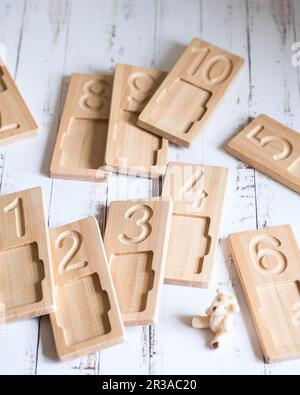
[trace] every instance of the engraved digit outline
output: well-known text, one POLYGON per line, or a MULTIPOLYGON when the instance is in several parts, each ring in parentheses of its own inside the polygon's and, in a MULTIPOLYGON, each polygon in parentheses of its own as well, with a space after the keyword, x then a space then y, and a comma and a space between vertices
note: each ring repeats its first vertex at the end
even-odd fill
POLYGON ((201 211, 203 208, 205 200, 208 196, 208 193, 203 189, 198 189, 194 192, 193 193, 193 188, 203 179, 205 175, 203 171, 202 170, 198 170, 193 174, 191 178, 189 178, 179 192, 180 196, 184 197, 185 200, 189 200, 187 195, 189 195, 193 196, 193 203, 190 209, 194 211, 201 211))
POLYGON ((145 241, 150 235, 152 231, 152 226, 149 222, 153 216, 153 212, 152 208, 146 205, 140 204, 141 205, 136 205, 132 207, 127 211, 125 215, 125 219, 132 219, 137 213, 141 213, 142 217, 136 221, 136 224, 141 230, 140 234, 136 237, 129 236, 124 233, 119 236, 119 239, 121 243, 129 245, 135 244, 139 244, 145 241))
POLYGON ((300 302, 297 302, 293 304, 292 309, 292 323, 294 327, 299 328, 300 328, 300 302))
POLYGON ((97 113, 107 108, 109 104, 109 96, 110 86, 108 82, 102 79, 98 79, 96 80, 91 80, 87 82, 84 86, 83 91, 83 95, 80 97, 79 104, 82 110, 89 113, 97 113), (89 104, 89 100, 92 98, 97 98, 100 102, 95 106, 89 104), (98 91, 93 90, 96 85, 100 86, 100 90, 98 91))
POLYGON ((204 63, 204 66, 202 72, 202 77, 204 82, 208 84, 216 85, 222 83, 227 80, 232 72, 233 68, 233 64, 231 59, 226 56, 222 55, 216 55, 211 58, 204 63), (220 75, 214 78, 211 78, 210 75, 211 71, 213 68, 218 62, 223 62, 225 65, 224 69, 220 75))
POLYGON ((55 248, 58 249, 63 248, 64 243, 67 239, 71 239, 73 243, 71 247, 61 260, 58 267, 59 274, 61 275, 65 272, 68 273, 75 270, 80 269, 86 268, 88 266, 88 262, 84 261, 71 264, 72 260, 76 257, 82 246, 83 240, 82 236, 79 232, 72 230, 68 230, 61 233, 57 238, 55 242, 55 248))
POLYGON ((134 106, 133 107, 132 111, 136 111, 140 110, 140 107, 146 100, 150 96, 155 85, 157 81, 155 77, 145 72, 134 72, 130 74, 128 80, 128 84, 130 91, 130 95, 127 99, 130 105, 134 106), (145 79, 147 82, 146 88, 142 88, 137 85, 137 81, 140 79, 145 79))
POLYGON ((16 228, 17 237, 20 238, 24 237, 26 232, 25 221, 24 209, 23 202, 22 198, 17 197, 17 198, 12 201, 9 205, 4 208, 4 212, 8 214, 12 212, 15 212, 15 216, 16 228))
POLYGON ((261 235, 252 239, 250 243, 250 253, 253 261, 257 270, 261 273, 268 276, 276 275, 280 275, 285 272, 288 266, 288 262, 286 256, 280 251, 278 249, 282 244, 278 239, 273 236, 267 235, 261 235), (273 267, 268 267, 264 262, 264 257, 271 256, 277 259, 277 264, 273 267), (266 243, 271 246, 267 248, 262 247, 262 243, 266 243))
POLYGON ((263 148, 267 147, 271 142, 276 141, 282 144, 282 151, 274 155, 273 158, 275 161, 279 161, 284 160, 290 157, 293 151, 293 146, 286 138, 280 137, 273 135, 266 136, 260 139, 258 135, 266 128, 263 126, 259 125, 253 129, 247 136, 248 139, 256 143, 257 143, 263 148))

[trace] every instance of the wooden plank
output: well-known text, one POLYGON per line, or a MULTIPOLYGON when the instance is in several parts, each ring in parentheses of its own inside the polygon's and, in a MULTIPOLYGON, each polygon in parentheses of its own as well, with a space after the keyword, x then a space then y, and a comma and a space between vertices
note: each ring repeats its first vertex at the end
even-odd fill
POLYGON ((54 310, 53 273, 48 230, 46 219, 43 194, 41 188, 36 188, 7 195, 0 198, 0 272, 0 302, 4 308, 2 320, 6 322, 28 319, 48 314, 54 310))
POLYGON ((257 330, 266 360, 270 363, 288 360, 300 357, 300 268, 299 264, 300 258, 300 252, 292 230, 290 226, 281 226, 230 235, 229 239, 231 249, 257 330))
POLYGON ((57 311, 50 316, 58 354, 62 360, 74 359, 120 343, 124 341, 124 330, 121 315, 109 270, 105 251, 97 220, 93 217, 85 219, 50 231, 52 252, 54 261, 54 277, 56 289, 57 311))
POLYGON ((71 78, 69 89, 60 126, 58 133, 50 170, 51 177, 56 178, 81 180, 86 181, 107 181, 110 173, 102 169, 104 163, 111 95, 112 85, 112 77, 107 75, 97 74, 74 74, 71 78))
POLYGON ((113 202, 110 207, 105 235, 105 243, 110 269, 124 321, 128 325, 148 325, 157 323, 162 288, 164 279, 173 204, 160 198, 154 198, 150 200, 135 200, 120 202, 113 202))
POLYGON ((252 122, 227 145, 227 151, 234 156, 278 181, 299 193, 300 193, 300 179, 299 175, 300 163, 300 134, 290 129, 269 117, 265 115, 261 115, 252 122))
POLYGON ((37 125, 34 120, 18 89, 9 72, 7 67, 2 63, 0 57, 0 145, 4 145, 18 141, 21 139, 33 136, 37 133, 37 125))
POLYGON ((188 46, 172 70, 156 92, 138 119, 138 125, 169 140, 179 146, 190 147, 222 99, 244 64, 243 59, 204 41, 195 38, 188 46))
POLYGON ((170 163, 168 167, 163 190, 163 197, 170 198, 174 201, 170 241, 169 245, 165 279, 166 284, 184 285, 202 288, 208 288, 212 275, 216 251, 219 240, 220 226, 226 188, 228 170, 224 168, 211 167, 178 163, 170 163))
POLYGON ((110 116, 109 127, 105 160, 108 169, 112 169, 120 173, 142 176, 148 178, 155 178, 165 173, 168 159, 168 141, 138 127, 136 123, 139 115, 165 77, 166 73, 143 67, 137 67, 118 64, 115 69, 112 102, 110 116))

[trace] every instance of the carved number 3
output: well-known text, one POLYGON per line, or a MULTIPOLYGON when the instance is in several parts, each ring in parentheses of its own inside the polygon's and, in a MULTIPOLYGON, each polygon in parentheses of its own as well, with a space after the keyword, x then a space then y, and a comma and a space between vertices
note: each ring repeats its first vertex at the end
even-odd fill
POLYGON ((129 236, 125 234, 120 235, 119 238, 120 241, 125 244, 138 244, 144 241, 148 238, 152 231, 152 227, 149 221, 150 221, 153 215, 153 210, 149 206, 143 205, 132 206, 126 213, 125 216, 126 219, 132 219, 135 215, 142 214, 142 218, 136 221, 136 225, 140 228, 140 232, 138 236, 129 236))
POLYGON ((87 266, 87 262, 83 261, 71 264, 72 261, 76 256, 80 250, 82 245, 82 238, 81 234, 75 231, 66 231, 61 234, 57 238, 54 246, 58 249, 63 248, 64 245, 67 239, 69 239, 72 241, 72 245, 59 264, 59 273, 62 274, 65 272, 70 272, 74 270, 84 268, 87 266))

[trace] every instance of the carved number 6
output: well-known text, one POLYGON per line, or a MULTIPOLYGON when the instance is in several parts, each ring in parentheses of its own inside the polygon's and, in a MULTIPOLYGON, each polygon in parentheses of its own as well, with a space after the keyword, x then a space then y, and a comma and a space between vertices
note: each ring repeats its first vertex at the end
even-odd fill
POLYGON ((143 205, 132 206, 126 213, 125 216, 126 219, 131 219, 137 214, 142 214, 142 218, 136 221, 136 225, 140 228, 140 232, 138 236, 129 236, 125 234, 121 234, 119 237, 120 241, 125 244, 138 244, 144 241, 148 238, 152 231, 152 227, 149 221, 150 221, 153 215, 153 210, 149 206, 143 205))
POLYGON ((277 249, 281 246, 281 242, 276 238, 272 236, 263 235, 253 239, 250 245, 251 254, 257 268, 260 272, 266 275, 280 275, 286 270, 287 266, 287 259, 285 255, 277 249), (263 244, 268 244, 270 247, 264 247, 263 244))
POLYGON ((71 264, 72 261, 76 256, 80 250, 82 245, 82 238, 81 234, 75 231, 66 231, 61 234, 57 238, 54 246, 58 249, 63 248, 64 244, 67 239, 71 239, 73 244, 69 250, 63 258, 59 264, 59 273, 62 274, 65 272, 70 272, 75 270, 84 268, 87 266, 87 262, 83 261, 71 264))

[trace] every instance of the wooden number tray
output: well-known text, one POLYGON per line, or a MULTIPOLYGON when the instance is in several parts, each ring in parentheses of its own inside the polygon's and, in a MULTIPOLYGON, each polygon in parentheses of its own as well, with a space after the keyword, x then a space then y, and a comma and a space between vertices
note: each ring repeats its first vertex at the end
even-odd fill
POLYGON ((154 95, 139 117, 138 124, 142 127, 165 138, 178 145, 188 147, 192 144, 219 103, 244 64, 244 60, 224 50, 198 39, 194 39, 154 95))
POLYGON ((211 279, 216 250, 218 244, 221 218, 227 181, 228 170, 224 168, 210 167, 205 166, 171 163, 168 167, 163 190, 163 196, 174 199, 174 206, 165 280, 168 284, 183 285, 207 288, 211 279))
POLYGON ((32 318, 48 314, 53 311, 55 307, 53 289, 53 275, 50 248, 49 236, 45 213, 43 195, 41 188, 32 189, 0 197, 0 291, 1 321, 7 322, 32 318))
POLYGON ((55 229, 50 232, 54 266, 55 285, 57 301, 57 311, 51 315, 51 319, 58 355, 63 360, 73 359, 122 342, 124 338, 124 330, 121 316, 108 267, 107 260, 98 224, 95 218, 89 218, 55 229))
POLYGON ((278 227, 270 228, 236 234, 231 235, 229 239, 232 252, 243 286, 267 362, 277 362, 300 357, 300 253, 294 236, 290 226, 280 226, 278 227))
POLYGON ((157 71, 152 69, 122 65, 117 65, 115 72, 108 136, 105 161, 108 168, 122 173, 135 175, 152 178, 157 177, 165 173, 168 157, 168 141, 137 126, 137 120, 139 115, 153 94, 165 77, 166 73, 157 71))
POLYGON ((160 198, 149 200, 144 200, 120 202, 113 202, 110 208, 105 236, 105 245, 109 260, 109 264, 124 322, 128 325, 149 325, 157 322, 159 310, 160 296, 164 279, 173 204, 160 198))
POLYGON ((260 115, 228 144, 227 151, 234 156, 285 185, 300 194, 300 134, 290 129, 265 115, 260 115))
POLYGON ((2 64, 0 58, 0 145, 4 145, 10 143, 15 142, 21 139, 35 135, 37 132, 37 126, 20 93, 7 68, 2 64))
POLYGON ((50 170, 51 177, 56 178, 71 179, 87 181, 106 181, 111 174, 103 169, 104 164, 111 96, 112 82, 112 77, 99 74, 74 74, 71 79, 60 126, 58 133, 50 170))

